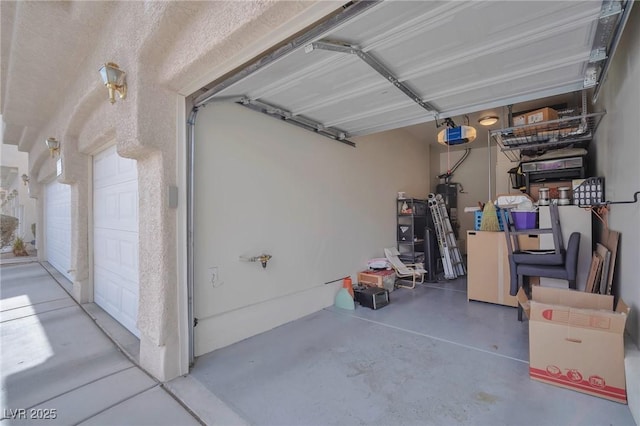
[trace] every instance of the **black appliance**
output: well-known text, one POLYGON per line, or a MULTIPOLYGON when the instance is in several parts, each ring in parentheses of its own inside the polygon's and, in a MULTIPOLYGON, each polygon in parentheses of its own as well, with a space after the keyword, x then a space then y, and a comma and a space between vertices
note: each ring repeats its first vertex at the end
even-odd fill
POLYGON ((359 286, 354 288, 354 299, 361 305, 375 310, 390 304, 389 291, 383 288, 371 287, 363 287, 359 286))
POLYGON ((581 155, 562 158, 557 158, 545 160, 538 160, 522 162, 520 166, 521 170, 525 177, 526 191, 529 192, 532 183, 579 179, 585 178, 587 166, 586 155, 581 155))

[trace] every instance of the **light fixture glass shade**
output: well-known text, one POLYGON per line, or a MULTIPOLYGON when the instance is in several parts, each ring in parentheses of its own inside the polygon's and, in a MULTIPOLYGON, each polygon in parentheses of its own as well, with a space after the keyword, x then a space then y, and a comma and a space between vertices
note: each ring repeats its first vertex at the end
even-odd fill
POLYGON ((480 118, 478 121, 478 123, 484 126, 490 126, 494 124, 498 121, 498 117, 496 116, 487 116, 480 118))
POLYGON ((22 180, 25 186, 27 185, 30 179, 28 175, 27 174, 23 174, 21 177, 22 180))
POLYGON ((127 88, 125 81, 125 72, 119 69, 119 65, 109 62, 102 66, 99 70, 103 83, 109 89, 109 99, 112 104, 115 103, 115 92, 117 91, 121 99, 125 99, 127 88))
POLYGON ((60 144, 60 143, 57 139, 53 137, 50 137, 45 140, 45 143, 50 152, 51 156, 53 157, 55 153, 59 152, 60 144))
POLYGON ((118 65, 112 62, 108 62, 101 67, 99 71, 101 75, 104 85, 111 83, 120 86, 123 82, 125 73, 121 70, 120 70, 118 65))

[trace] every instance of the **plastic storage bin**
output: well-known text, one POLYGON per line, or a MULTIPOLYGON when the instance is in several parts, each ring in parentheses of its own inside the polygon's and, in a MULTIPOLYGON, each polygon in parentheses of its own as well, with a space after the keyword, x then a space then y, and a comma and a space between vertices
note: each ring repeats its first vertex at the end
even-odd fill
POLYGON ((520 230, 533 229, 537 228, 537 212, 511 211, 514 226, 516 230, 520 230))

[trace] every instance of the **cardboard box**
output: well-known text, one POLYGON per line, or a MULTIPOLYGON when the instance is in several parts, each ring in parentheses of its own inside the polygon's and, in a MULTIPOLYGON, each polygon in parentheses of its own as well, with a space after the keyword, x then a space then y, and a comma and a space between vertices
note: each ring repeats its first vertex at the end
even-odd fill
MULTIPOLYGON (((586 293, 581 291, 533 286, 529 307, 523 306, 529 317, 530 378, 550 384, 600 397, 621 403, 627 403, 624 360, 624 331, 629 309, 620 298, 617 305, 617 310, 613 310, 613 296, 586 293)), ((526 296, 521 288, 518 298, 526 303, 526 296)))
MULTIPOLYGON (((506 245, 506 238, 504 232, 476 231, 467 231, 467 299, 515 307, 519 304, 515 296, 510 296, 510 270, 508 258, 508 251, 506 245)), ((518 235, 520 249, 539 249, 539 239, 537 235, 518 235)), ((530 281, 537 282, 537 277, 530 277, 530 281)))
POLYGON ((364 285, 370 287, 376 287, 383 288, 391 292, 394 290, 395 283, 396 277, 395 271, 391 270, 381 270, 377 271, 373 270, 366 270, 358 273, 357 279, 359 284, 364 285))
POLYGON ((558 119, 558 113, 553 109, 547 107, 516 116, 513 119, 513 126, 528 125, 538 123, 546 121, 558 119))
POLYGON ((571 181, 556 181, 558 182, 535 183, 531 183, 528 195, 534 200, 532 201, 538 201, 539 197, 539 188, 544 187, 549 188, 549 199, 559 199, 559 192, 558 188, 563 187, 571 187, 572 183, 571 181))
POLYGON ((531 126, 532 124, 543 123, 550 120, 554 120, 558 119, 558 115, 556 111, 550 108, 544 108, 533 111, 517 116, 513 118, 513 126, 519 126, 528 125, 528 127, 516 129, 513 132, 516 137, 542 137, 546 136, 550 137, 554 136, 553 132, 543 135, 541 132, 557 130, 556 125, 551 124, 549 125, 542 124, 534 126, 531 126))

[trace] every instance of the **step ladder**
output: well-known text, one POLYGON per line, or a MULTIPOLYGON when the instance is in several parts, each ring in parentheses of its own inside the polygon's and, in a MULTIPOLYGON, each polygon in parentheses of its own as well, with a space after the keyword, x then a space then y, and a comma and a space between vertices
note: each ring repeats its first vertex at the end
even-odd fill
POLYGON ((444 272, 445 279, 453 279, 466 274, 462 257, 459 250, 455 236, 446 208, 442 195, 430 193, 428 197, 428 203, 433 220, 441 256, 444 272))

